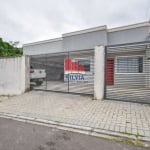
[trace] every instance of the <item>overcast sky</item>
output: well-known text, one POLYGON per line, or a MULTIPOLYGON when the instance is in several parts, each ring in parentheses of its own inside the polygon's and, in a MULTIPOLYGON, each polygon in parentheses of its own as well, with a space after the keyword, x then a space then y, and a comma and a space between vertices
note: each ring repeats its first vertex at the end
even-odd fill
POLYGON ((0 0, 1 5, 0 12, 0 37, 1 37, 8 41, 19 41, 23 44, 41 40, 49 39, 57 37, 60 37, 62 33, 66 33, 69 32, 83 29, 97 26, 106 25, 110 28, 111 27, 115 27, 130 24, 141 22, 149 20, 150 16, 149 0, 0 0))

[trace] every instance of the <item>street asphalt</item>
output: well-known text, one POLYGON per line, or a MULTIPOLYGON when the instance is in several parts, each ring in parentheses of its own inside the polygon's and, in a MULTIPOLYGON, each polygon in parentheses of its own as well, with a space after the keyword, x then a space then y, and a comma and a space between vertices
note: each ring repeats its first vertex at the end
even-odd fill
POLYGON ((121 143, 94 137, 77 133, 66 131, 39 125, 12 120, 3 118, 0 118, 0 150, 145 150, 145 148, 138 147, 121 143))

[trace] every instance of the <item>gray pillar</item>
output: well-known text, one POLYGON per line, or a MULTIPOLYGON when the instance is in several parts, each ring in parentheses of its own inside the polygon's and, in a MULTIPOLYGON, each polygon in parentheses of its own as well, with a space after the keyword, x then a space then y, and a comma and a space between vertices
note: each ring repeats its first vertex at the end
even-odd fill
POLYGON ((104 91, 105 85, 105 47, 103 46, 96 46, 95 49, 95 56, 94 61, 95 65, 94 66, 94 99, 99 100, 105 99, 104 98, 104 93, 105 89, 104 91))

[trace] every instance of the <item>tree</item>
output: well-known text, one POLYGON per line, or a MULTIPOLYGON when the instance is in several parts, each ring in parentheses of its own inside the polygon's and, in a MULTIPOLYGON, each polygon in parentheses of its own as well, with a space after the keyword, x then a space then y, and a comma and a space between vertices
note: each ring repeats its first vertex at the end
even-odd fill
POLYGON ((0 39, 0 57, 4 57, 15 56, 21 56, 23 53, 23 49, 21 48, 17 48, 13 43, 15 43, 14 41, 12 44, 9 43, 5 41, 1 38, 0 39))

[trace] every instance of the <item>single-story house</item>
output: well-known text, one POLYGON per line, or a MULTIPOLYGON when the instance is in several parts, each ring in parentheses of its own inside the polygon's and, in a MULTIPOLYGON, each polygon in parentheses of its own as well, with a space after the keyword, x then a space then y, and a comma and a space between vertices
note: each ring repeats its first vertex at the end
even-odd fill
MULTIPOLYGON (((37 56, 48 56, 47 64, 51 64, 50 71, 47 72, 48 76, 48 81, 55 81, 59 78, 64 81, 79 81, 85 80, 84 87, 88 80, 92 81, 92 76, 94 73, 94 64, 93 66, 94 56, 93 51, 95 47, 99 45, 105 46, 107 55, 106 56, 107 59, 106 64, 106 81, 107 85, 116 87, 133 88, 146 88, 150 89, 150 48, 149 44, 150 38, 150 22, 143 22, 140 23, 109 29, 106 25, 78 31, 62 34, 62 37, 54 39, 47 40, 31 43, 25 44, 23 45, 24 55, 28 55, 32 57, 37 56), (83 76, 68 76, 68 74, 78 73, 85 75, 83 76), (59 63, 61 69, 56 70, 58 61, 55 60, 60 60, 59 63), (66 52, 70 52, 69 59, 66 52), (55 69, 55 71, 52 69, 52 63, 55 69), (57 77, 56 72, 61 76, 57 77)), ((70 90, 74 91, 74 87, 70 88, 70 90)), ((43 60, 39 58, 39 61, 43 62, 43 60)), ((78 88, 80 92, 82 88, 78 88)), ((91 91, 86 91, 93 93, 92 89, 91 91)), ((83 85, 78 85, 81 87, 83 85)))

